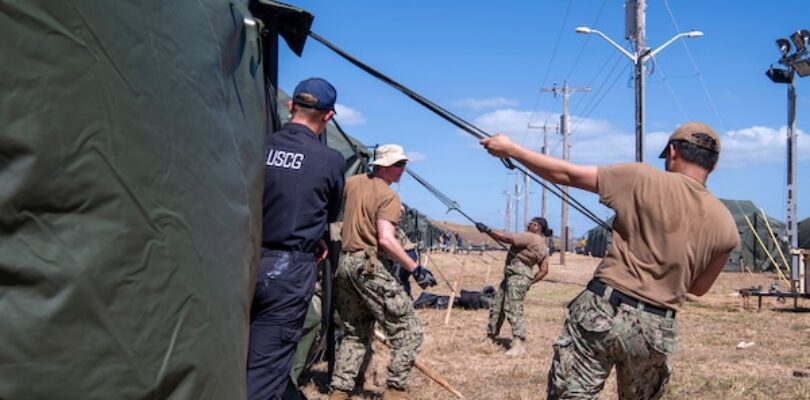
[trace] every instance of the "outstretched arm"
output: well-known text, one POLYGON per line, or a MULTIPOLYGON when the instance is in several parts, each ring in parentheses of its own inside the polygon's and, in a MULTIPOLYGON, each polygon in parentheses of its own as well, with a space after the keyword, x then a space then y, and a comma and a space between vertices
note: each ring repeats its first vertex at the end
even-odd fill
POLYGON ((490 229, 489 232, 494 238, 501 242, 510 244, 514 244, 514 238, 512 234, 511 234, 494 229, 490 229))
POLYGON ((534 152, 514 143, 506 135, 498 134, 481 140, 480 144, 492 155, 501 158, 509 157, 513 158, 541 177, 554 183, 578 188, 597 193, 597 166, 581 166, 553 157, 534 152))

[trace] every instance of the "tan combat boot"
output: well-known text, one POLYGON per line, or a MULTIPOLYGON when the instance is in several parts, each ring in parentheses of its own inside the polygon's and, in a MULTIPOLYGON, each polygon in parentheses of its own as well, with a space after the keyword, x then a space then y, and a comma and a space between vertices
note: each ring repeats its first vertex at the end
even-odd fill
POLYGON ((524 340, 523 339, 515 338, 512 343, 512 345, 509 350, 505 354, 506 356, 511 357, 519 357, 525 353, 524 340))
POLYGON ((350 400, 351 397, 349 392, 341 391, 343 390, 334 389, 330 395, 328 400, 350 400))
POLYGON ((408 395, 408 393, 404 390, 395 389, 390 387, 387 387, 383 395, 382 400, 412 400, 412 397, 408 395))

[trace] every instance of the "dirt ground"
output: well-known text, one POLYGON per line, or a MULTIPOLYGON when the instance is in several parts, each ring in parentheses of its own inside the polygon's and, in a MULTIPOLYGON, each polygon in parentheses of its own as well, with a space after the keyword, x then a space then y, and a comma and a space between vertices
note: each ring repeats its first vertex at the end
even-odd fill
MULTIPOLYGON (((664 399, 810 399, 810 308, 810 300, 799 300, 799 311, 794 311, 791 299, 782 305, 774 298, 763 298, 761 311, 757 311, 757 298, 750 298, 746 310, 737 289, 761 285, 765 290, 779 278, 769 274, 723 273, 707 295, 688 301, 683 312, 678 315, 679 331, 679 350, 670 360, 674 370, 664 399)), ((545 399, 547 373, 553 353, 552 344, 560 332, 566 304, 585 286, 600 259, 574 254, 566 254, 566 265, 560 265, 559 254, 552 256, 549 275, 529 291, 525 303, 528 337, 528 352, 520 358, 509 358, 504 355, 510 337, 507 323, 499 345, 484 339, 488 313, 484 310, 452 310, 450 321, 445 325, 446 310, 417 310, 425 332, 425 340, 418 359, 443 377, 468 399, 545 399)), ((461 281, 461 288, 478 291, 486 284, 496 286, 500 279, 505 252, 488 252, 483 254, 431 254, 425 265, 433 271, 440 285, 430 289, 430 293, 449 294, 450 290, 442 281, 461 281)), ((384 386, 386 351, 377 344, 375 359, 371 364, 364 387, 354 399, 377 399, 384 386)), ((410 381, 410 392, 416 399, 454 399, 453 395, 414 368, 410 381)), ((326 399, 325 363, 319 363, 307 378, 305 393, 310 399, 326 399)), ((616 399, 616 383, 612 373, 600 398, 616 399)))

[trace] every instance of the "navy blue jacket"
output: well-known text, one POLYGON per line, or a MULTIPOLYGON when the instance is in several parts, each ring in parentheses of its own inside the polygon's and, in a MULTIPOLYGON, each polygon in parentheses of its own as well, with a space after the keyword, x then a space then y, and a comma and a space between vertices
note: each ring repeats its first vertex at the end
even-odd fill
POLYGON ((322 144, 311 130, 305 126, 297 123, 288 123, 281 130, 270 135, 268 140, 263 197, 263 223, 262 246, 266 248, 310 252, 314 251, 317 243, 323 236, 328 223, 336 221, 341 210, 343 198, 345 160, 339 152, 322 144))

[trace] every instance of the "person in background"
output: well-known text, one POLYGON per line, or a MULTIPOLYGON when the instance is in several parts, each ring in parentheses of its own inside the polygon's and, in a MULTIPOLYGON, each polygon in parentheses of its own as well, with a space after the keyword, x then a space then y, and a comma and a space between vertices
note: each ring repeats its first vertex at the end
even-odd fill
POLYGON ((546 220, 540 217, 534 217, 527 225, 526 232, 513 234, 492 229, 481 223, 476 223, 476 227, 480 232, 489 234, 500 241, 511 245, 506 258, 504 269, 504 276, 498 287, 494 302, 490 307, 489 322, 487 329, 487 336, 493 340, 498 336, 504 320, 508 321, 512 329, 513 340, 511 347, 505 355, 514 357, 522 355, 525 351, 526 331, 524 321, 523 303, 526 295, 531 286, 543 279, 548 272, 548 262, 546 242, 546 238, 552 235, 546 220))

